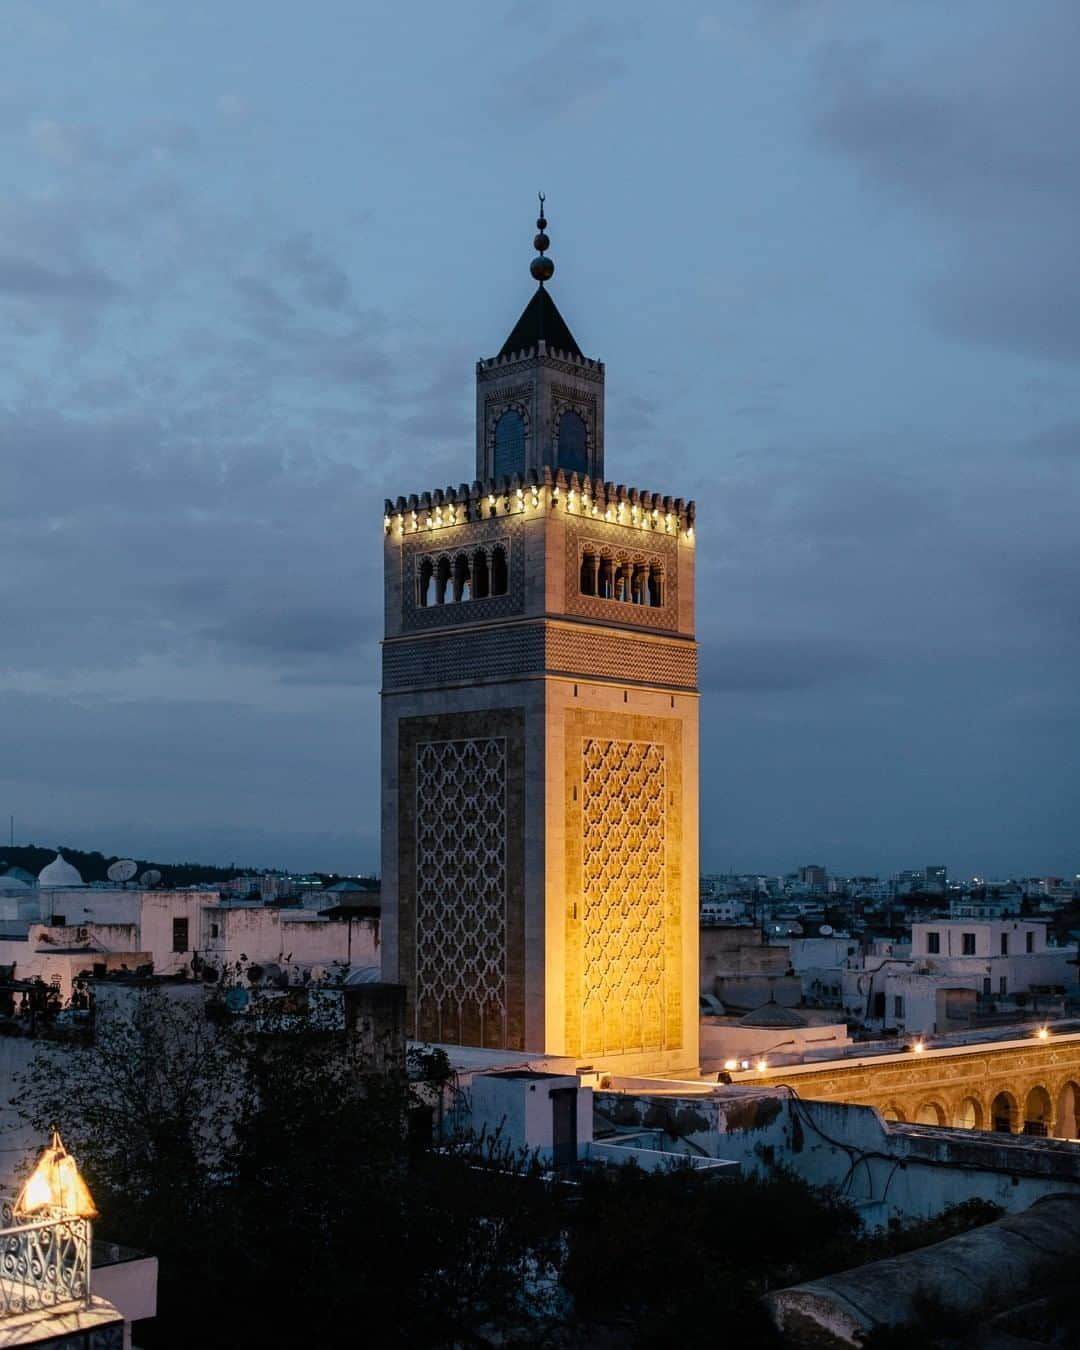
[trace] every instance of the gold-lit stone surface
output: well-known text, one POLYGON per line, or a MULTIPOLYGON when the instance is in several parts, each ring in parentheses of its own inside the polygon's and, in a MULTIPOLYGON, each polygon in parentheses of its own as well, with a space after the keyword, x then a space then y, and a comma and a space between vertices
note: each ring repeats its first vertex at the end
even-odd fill
POLYGON ((680 1049, 682 1034, 681 838, 682 834, 681 731, 677 719, 571 709, 566 716, 566 1053, 586 1056, 680 1049))
POLYGON ((1006 1115, 1013 1133, 1022 1130, 1025 1120, 1037 1120, 1043 1115, 1048 1134, 1075 1139, 1080 1133, 1080 1034, 1052 1036, 1044 1041, 1032 1036, 1013 1042, 994 1042, 939 1050, 934 1048, 923 1054, 903 1053, 853 1061, 829 1061, 814 1065, 769 1068, 766 1072, 744 1075, 758 1085, 791 1084, 803 1098, 876 1106, 887 1118, 908 1122, 934 1123, 961 1128, 993 1129, 996 1116, 1006 1115))

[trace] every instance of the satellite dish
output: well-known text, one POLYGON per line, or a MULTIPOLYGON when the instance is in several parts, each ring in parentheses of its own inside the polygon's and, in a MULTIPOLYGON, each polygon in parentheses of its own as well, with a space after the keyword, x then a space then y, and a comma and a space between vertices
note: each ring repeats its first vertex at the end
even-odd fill
POLYGON ((828 924, 822 924, 819 929, 820 936, 829 936, 833 934, 833 927, 828 924))
POLYGON ((139 878, 140 883, 147 888, 151 888, 161 881, 161 874, 158 869, 150 868, 143 871, 139 878))
POLYGON ((136 862, 129 859, 121 859, 111 864, 107 871, 107 878, 114 882, 125 883, 135 876, 138 869, 136 862))

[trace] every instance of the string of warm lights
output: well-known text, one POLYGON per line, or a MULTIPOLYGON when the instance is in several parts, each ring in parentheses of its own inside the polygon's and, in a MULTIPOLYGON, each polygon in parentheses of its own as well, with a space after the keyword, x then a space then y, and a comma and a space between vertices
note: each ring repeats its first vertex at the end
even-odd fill
POLYGON ((531 481, 521 482, 517 477, 462 487, 385 501, 384 533, 401 537, 408 534, 432 531, 495 517, 558 510, 563 505, 568 514, 638 530, 677 535, 687 543, 694 543, 696 503, 611 484, 591 483, 587 477, 580 482, 573 474, 568 484, 561 471, 554 480, 547 469, 542 477, 530 475, 531 481))

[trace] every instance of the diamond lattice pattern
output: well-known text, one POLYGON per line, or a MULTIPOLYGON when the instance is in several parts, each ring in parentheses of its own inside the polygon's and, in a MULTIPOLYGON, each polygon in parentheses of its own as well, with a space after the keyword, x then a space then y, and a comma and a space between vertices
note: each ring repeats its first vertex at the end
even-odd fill
POLYGON ((504 1046, 506 1037, 507 747, 504 737, 418 743, 416 772, 416 998, 417 1034, 426 1039, 484 1046, 504 1046))
POLYGON ((582 975, 583 1013, 583 1054, 663 1049, 666 915, 665 788, 664 745, 649 742, 587 739, 582 742, 583 895, 582 975))

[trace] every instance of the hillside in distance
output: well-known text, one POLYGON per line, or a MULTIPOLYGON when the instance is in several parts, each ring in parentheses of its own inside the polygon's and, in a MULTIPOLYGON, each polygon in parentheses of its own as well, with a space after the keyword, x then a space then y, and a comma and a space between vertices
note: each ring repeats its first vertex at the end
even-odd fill
MULTIPOLYGON (((18 867, 36 875, 60 852, 79 872, 85 884, 106 881, 108 868, 120 855, 106 855, 97 851, 90 852, 67 846, 43 847, 36 844, 0 847, 0 875, 12 868, 18 867)), ((164 862, 148 859, 134 858, 138 868, 137 877, 146 869, 153 868, 161 873, 161 885, 165 887, 182 887, 202 882, 223 883, 239 875, 256 875, 270 869, 247 867, 235 863, 225 867, 195 862, 164 862)), ((332 884, 340 879, 337 874, 311 873, 322 879, 324 885, 332 884)))

